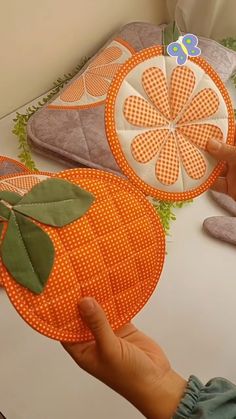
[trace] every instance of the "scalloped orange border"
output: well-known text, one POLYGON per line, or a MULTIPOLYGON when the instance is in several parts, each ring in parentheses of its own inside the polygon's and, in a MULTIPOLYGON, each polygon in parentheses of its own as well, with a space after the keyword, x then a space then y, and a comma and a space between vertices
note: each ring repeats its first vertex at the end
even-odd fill
MULTIPOLYGON (((140 301, 137 308, 131 307, 129 311, 113 326, 115 330, 130 321, 145 305, 155 290, 160 278, 163 269, 165 258, 165 236, 160 219, 156 214, 154 209, 142 193, 127 180, 120 177, 104 171, 93 169, 86 169, 71 169, 58 173, 39 172, 28 174, 43 175, 67 179, 67 173, 70 175, 69 180, 73 182, 73 178, 77 178, 79 176, 106 182, 117 185, 131 193, 142 202, 145 212, 149 214, 151 220, 156 227, 156 234, 159 245, 158 251, 159 253, 159 264, 156 264, 156 271, 150 279, 150 288, 140 301)), ((44 335, 56 340, 71 342, 84 341, 92 340, 90 334, 82 335, 79 331, 61 330, 54 326, 50 325, 33 312, 25 302, 20 291, 18 290, 19 284, 16 284, 15 280, 7 274, 3 276, 3 283, 8 296, 16 310, 26 323, 34 329, 44 335)), ((18 177, 16 176, 8 176, 11 177, 18 177)))
MULTIPOLYGON (((158 199, 168 201, 184 201, 196 197, 206 191, 216 180, 226 165, 224 162, 219 162, 207 180, 201 185, 194 189, 188 191, 176 193, 177 192, 166 192, 148 185, 141 179, 139 177, 129 165, 123 152, 116 132, 115 117, 115 103, 119 90, 124 79, 128 74, 136 65, 141 63, 146 60, 163 54, 163 46, 158 46, 145 49, 137 53, 126 62, 118 72, 114 78, 108 92, 105 110, 105 123, 107 136, 110 147, 118 165, 122 171, 137 188, 147 195, 149 195, 158 199)), ((228 92, 226 88, 218 75, 206 61, 200 57, 190 58, 190 60, 199 65, 212 79, 220 91, 225 101, 229 117, 229 126, 227 140, 227 144, 234 144, 234 115, 232 103, 228 92)))
MULTIPOLYGON (((79 109, 83 110, 97 107, 106 103, 106 99, 104 99, 104 100, 89 104, 85 105, 74 105, 69 106, 63 105, 50 105, 52 104, 47 105, 48 110, 49 109, 56 110, 68 110, 72 109, 77 110, 75 109, 81 110, 79 109)), ((131 53, 133 56, 136 52, 136 50, 126 41, 121 38, 116 38, 111 41, 111 42, 115 41, 121 44, 128 49, 131 53)), ((109 47, 109 45, 106 46, 109 47)))

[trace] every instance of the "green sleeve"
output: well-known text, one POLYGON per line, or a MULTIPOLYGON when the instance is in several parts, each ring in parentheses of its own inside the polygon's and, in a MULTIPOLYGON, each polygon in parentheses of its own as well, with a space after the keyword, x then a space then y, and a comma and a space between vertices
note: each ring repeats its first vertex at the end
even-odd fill
POLYGON ((194 376, 190 376, 185 393, 175 414, 172 419, 236 419, 236 386, 227 380, 222 378, 217 378, 210 380, 205 386, 194 376))

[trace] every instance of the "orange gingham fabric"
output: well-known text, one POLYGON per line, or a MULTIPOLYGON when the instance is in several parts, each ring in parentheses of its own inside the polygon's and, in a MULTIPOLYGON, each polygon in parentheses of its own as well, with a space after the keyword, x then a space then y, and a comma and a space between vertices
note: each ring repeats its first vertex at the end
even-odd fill
POLYGON ((181 67, 179 66, 174 69, 171 76, 170 89, 170 97, 171 115, 174 121, 184 107, 193 91, 195 84, 196 79, 194 73, 189 68, 185 66, 181 67))
MULTIPOLYGON (((176 119, 171 121, 166 120, 165 124, 157 125, 159 121, 156 113, 154 118, 154 108, 161 117, 156 105, 158 101, 151 89, 144 86, 142 73, 140 78, 145 89, 148 99, 133 95, 126 98, 124 105, 129 103, 129 112, 124 111, 124 117, 131 125, 143 128, 143 132, 131 141, 131 151, 134 158, 141 164, 148 164, 152 158, 155 150, 157 150, 155 176, 162 184, 167 186, 174 185, 178 178, 178 169, 180 161, 187 175, 194 178, 204 173, 203 167, 206 163, 206 156, 202 154, 198 147, 205 148, 205 143, 196 133, 192 135, 196 122, 192 124, 188 118, 194 118, 193 108, 197 118, 201 118, 204 110, 204 119, 215 113, 220 103, 217 95, 211 88, 200 91, 197 100, 192 95, 196 80, 194 71, 186 66, 177 67, 172 71, 170 85, 170 98, 172 117, 176 119), (170 133, 175 132, 175 140, 177 145, 178 140, 177 136, 180 132, 189 143, 188 152, 182 157, 178 148, 174 146, 173 137, 169 145, 167 140, 158 153, 156 136, 158 130, 169 129, 170 133), (182 131, 192 126, 191 138, 185 135, 182 131), (195 170, 191 166, 191 160, 193 156, 197 166, 195 170), (144 148, 143 138, 148 139, 146 152, 144 148), (212 98, 212 105, 205 104, 212 98), (156 128, 155 136, 150 133, 156 128), (138 153, 134 153, 137 144, 138 153), (147 128, 152 128, 149 135, 147 128), (173 159, 173 167, 169 160, 173 159), (189 125, 184 125, 186 120, 189 125), (157 124, 153 125, 156 119, 157 124), (185 118, 186 111, 188 117, 185 118), (202 157, 205 163, 202 162, 202 157)), ((132 166, 131 161, 127 159, 125 153, 120 144, 119 134, 116 130, 116 110, 115 105, 117 96, 126 77, 134 74, 134 70, 139 64, 148 62, 153 69, 151 59, 160 56, 163 52, 161 47, 152 47, 136 54, 126 63, 122 67, 114 79, 108 93, 106 109, 106 128, 109 144, 118 164, 125 175, 141 190, 146 194, 162 200, 173 201, 179 201, 191 199, 202 193, 212 185, 224 167, 224 163, 220 162, 209 173, 208 177, 204 177, 202 182, 194 188, 177 191, 155 187, 145 179, 145 181, 140 177, 136 166, 132 166)), ((226 142, 232 145, 234 136, 234 117, 232 104, 228 92, 217 74, 201 57, 189 58, 194 63, 203 69, 216 85, 220 92, 227 108, 228 120, 228 130, 226 142)), ((204 128, 197 128, 199 134, 205 130, 209 136, 217 133, 217 138, 223 139, 223 133, 219 127, 206 123, 204 128)), ((155 72, 152 70, 152 79, 158 86, 158 80, 155 80, 155 72)), ((154 170, 152 165, 149 170, 154 170)), ((205 121, 201 120, 199 125, 205 121)))
POLYGON ((197 148, 193 146, 190 142, 186 140, 182 134, 178 133, 177 134, 178 144, 180 152, 181 157, 183 161, 187 174, 193 179, 199 179, 205 175, 206 171, 206 164, 205 160, 202 155, 197 148))
POLYGON ((166 125, 168 122, 154 107, 141 97, 135 96, 130 96, 125 100, 124 107, 124 115, 128 122, 129 122, 133 125, 140 127, 154 127, 166 125))
POLYGON ((170 107, 168 97, 168 89, 166 79, 162 70, 158 68, 152 67, 144 71, 142 78, 142 84, 145 91, 152 102, 160 112, 162 114, 167 118, 170 119, 170 107))
POLYGON ((168 135, 169 131, 164 129, 160 132, 159 130, 149 131, 139 135, 133 140, 131 147, 131 151, 134 158, 139 162, 144 163, 151 160, 159 151, 164 141, 168 135))
POLYGON ((20 285, 10 276, 4 266, 0 263, 0 275, 3 281, 6 291, 15 307, 24 320, 34 328, 49 337, 63 341, 84 341, 89 340, 93 337, 78 314, 78 301, 85 296, 94 296, 103 307, 113 328, 116 329, 129 322, 144 305, 150 297, 159 279, 163 265, 165 253, 165 237, 161 223, 152 206, 145 198, 129 181, 105 172, 89 169, 73 169, 55 176, 71 181, 95 195, 96 201, 85 215, 78 220, 62 228, 55 228, 39 224, 49 235, 54 244, 55 252, 55 260, 53 270, 42 294, 36 295, 20 285))
POLYGON ((220 102, 217 94, 213 90, 209 88, 205 88, 196 95, 193 99, 189 107, 186 111, 184 115, 179 122, 180 125, 184 123, 207 118, 215 113, 218 109, 220 102))
POLYGON ((181 126, 178 128, 178 132, 182 133, 188 140, 194 143, 201 148, 205 150, 206 150, 206 145, 210 138, 214 138, 222 141, 223 139, 223 134, 220 128, 214 125, 208 124, 190 124, 192 125, 185 126, 181 126))
POLYGON ((158 159, 156 165, 156 174, 158 178, 162 182, 167 185, 173 184, 177 181, 179 174, 179 160, 177 155, 177 151, 175 139, 174 134, 170 133, 165 144, 161 151, 158 159))

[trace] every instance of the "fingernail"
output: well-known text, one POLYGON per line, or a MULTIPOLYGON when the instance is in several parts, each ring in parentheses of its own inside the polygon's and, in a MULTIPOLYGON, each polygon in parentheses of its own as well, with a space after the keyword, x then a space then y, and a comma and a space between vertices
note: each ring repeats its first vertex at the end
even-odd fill
POLYGON ((80 311, 82 315, 89 315, 93 313, 95 308, 95 306, 94 302, 92 298, 83 298, 79 303, 79 311, 80 311))
POLYGON ((217 152, 220 150, 221 146, 221 142, 217 141, 219 140, 214 139, 210 139, 208 142, 208 148, 210 151, 217 152))

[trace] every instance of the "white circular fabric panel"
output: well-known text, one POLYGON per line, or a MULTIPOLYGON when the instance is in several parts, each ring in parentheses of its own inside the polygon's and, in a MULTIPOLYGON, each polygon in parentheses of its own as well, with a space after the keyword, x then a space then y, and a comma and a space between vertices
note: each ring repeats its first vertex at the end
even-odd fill
POLYGON ((174 200, 188 199, 201 193, 213 183, 222 169, 222 164, 217 163, 206 151, 206 144, 211 137, 224 142, 232 142, 234 127, 232 107, 229 96, 223 84, 212 68, 201 58, 190 59, 184 66, 178 66, 174 58, 162 55, 160 47, 154 47, 137 54, 124 65, 114 80, 108 94, 108 100, 106 110, 106 125, 108 138, 114 155, 124 174, 128 176, 138 187, 146 193, 161 199, 174 200))

